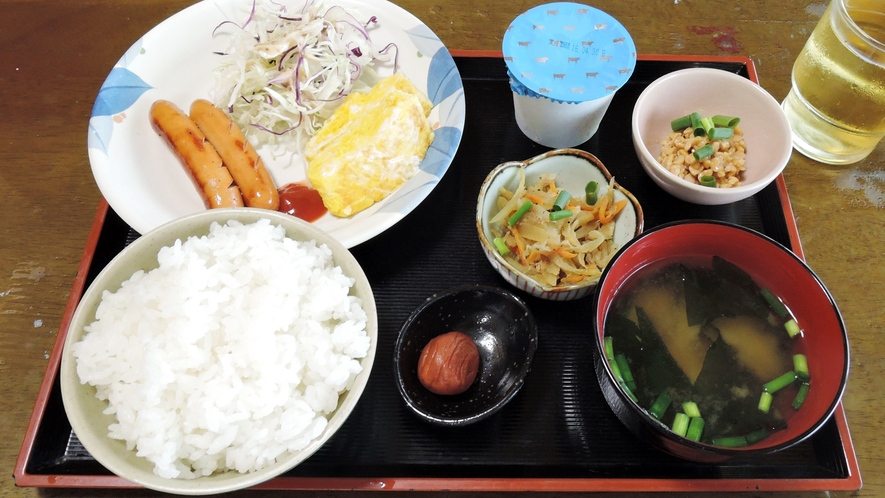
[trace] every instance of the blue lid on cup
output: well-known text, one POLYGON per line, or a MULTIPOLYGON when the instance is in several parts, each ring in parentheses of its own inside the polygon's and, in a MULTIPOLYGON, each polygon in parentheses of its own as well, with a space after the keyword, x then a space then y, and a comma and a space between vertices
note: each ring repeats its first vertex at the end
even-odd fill
POLYGON ((636 49, 632 37, 618 21, 607 13, 589 6, 570 2, 558 2, 537 6, 525 12, 512 21, 504 35, 502 49, 513 91, 521 95, 541 96, 560 101, 576 103, 592 100, 612 94, 623 86, 632 74, 636 64, 636 49))

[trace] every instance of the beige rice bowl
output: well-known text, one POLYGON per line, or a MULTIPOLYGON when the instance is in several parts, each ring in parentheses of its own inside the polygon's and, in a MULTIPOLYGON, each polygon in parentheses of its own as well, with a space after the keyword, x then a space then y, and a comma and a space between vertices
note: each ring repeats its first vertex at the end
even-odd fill
POLYGON ((170 479, 194 479, 220 472, 249 473, 265 468, 290 453, 305 448, 323 433, 343 394, 362 370, 360 359, 374 351, 367 330, 367 314, 360 299, 350 291, 355 281, 333 263, 333 251, 325 244, 288 238, 283 227, 263 219, 247 224, 232 220, 223 225, 212 222, 208 235, 191 237, 160 248, 157 255, 158 267, 149 271, 138 270, 115 291, 104 290, 93 321, 86 326, 83 339, 70 345, 80 383, 95 386, 97 399, 108 401, 105 412, 116 419, 107 429, 109 438, 125 441, 126 447, 153 464, 153 474, 170 479))

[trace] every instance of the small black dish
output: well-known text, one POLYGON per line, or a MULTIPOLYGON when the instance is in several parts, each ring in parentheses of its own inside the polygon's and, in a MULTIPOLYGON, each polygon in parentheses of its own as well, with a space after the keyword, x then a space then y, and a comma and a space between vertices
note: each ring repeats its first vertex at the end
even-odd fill
POLYGON ((538 342, 537 328, 532 314, 521 299, 512 293, 495 287, 473 285, 453 289, 432 295, 409 316, 401 327, 394 351, 394 369, 399 391, 409 408, 425 421, 441 426, 464 426, 486 418, 499 410, 517 394, 529 370, 538 342), (451 331, 460 331, 474 340, 480 355, 480 368, 474 383, 464 393, 448 396, 435 394, 426 389, 418 380, 417 367, 422 350, 432 338, 451 331))

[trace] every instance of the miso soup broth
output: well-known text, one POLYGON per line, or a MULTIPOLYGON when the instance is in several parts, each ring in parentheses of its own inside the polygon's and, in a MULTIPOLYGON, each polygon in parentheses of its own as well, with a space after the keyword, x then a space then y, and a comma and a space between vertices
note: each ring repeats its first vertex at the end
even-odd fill
POLYGON ((606 352, 616 376, 638 404, 679 435, 710 444, 722 446, 744 446, 786 427, 792 414, 799 410, 810 385, 801 334, 787 331, 795 322, 784 304, 743 270, 718 256, 706 261, 673 261, 644 268, 631 277, 615 297, 605 320, 606 352))

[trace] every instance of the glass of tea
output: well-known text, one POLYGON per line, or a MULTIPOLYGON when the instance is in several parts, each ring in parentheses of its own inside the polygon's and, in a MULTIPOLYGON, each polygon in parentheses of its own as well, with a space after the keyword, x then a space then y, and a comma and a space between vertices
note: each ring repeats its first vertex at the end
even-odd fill
POLYGON ((885 0, 832 0, 795 62, 792 72, 792 88, 782 104, 792 128, 794 148, 804 155, 821 162, 831 164, 848 164, 857 162, 867 157, 885 135, 885 0))

